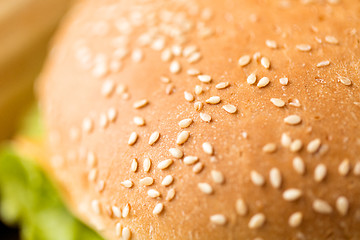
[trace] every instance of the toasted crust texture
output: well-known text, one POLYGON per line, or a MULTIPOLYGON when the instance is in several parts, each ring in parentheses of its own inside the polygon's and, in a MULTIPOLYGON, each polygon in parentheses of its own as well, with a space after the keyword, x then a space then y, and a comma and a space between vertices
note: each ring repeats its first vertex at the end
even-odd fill
POLYGON ((48 145, 51 152, 52 171, 64 191, 70 207, 86 222, 95 228, 107 239, 300 239, 360 239, 360 233, 360 120, 360 32, 360 2, 356 0, 324 1, 216 0, 210 1, 152 0, 134 1, 108 0, 104 1, 82 1, 75 7, 60 31, 38 86, 38 90, 48 132, 48 145))

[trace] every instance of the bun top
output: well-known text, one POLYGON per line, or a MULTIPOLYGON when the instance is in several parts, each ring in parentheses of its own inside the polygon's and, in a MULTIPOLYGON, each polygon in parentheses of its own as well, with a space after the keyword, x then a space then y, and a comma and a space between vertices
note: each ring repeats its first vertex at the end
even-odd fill
POLYGON ((53 173, 63 188, 70 206, 83 219, 97 229, 108 239, 199 239, 360 239, 360 156, 360 51, 359 46, 360 2, 356 0, 326 1, 284 1, 257 0, 169 1, 152 0, 132 1, 108 0, 104 1, 82 1, 74 9, 60 32, 39 85, 39 93, 48 131, 53 173))

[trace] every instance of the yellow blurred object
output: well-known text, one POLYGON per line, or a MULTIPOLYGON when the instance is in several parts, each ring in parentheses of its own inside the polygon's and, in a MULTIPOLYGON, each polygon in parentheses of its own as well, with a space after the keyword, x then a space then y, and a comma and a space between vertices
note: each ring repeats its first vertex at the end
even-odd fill
POLYGON ((71 0, 2 0, 0 3, 0 112, 1 116, 0 121, 0 140, 9 137, 14 132, 17 122, 18 117, 31 101, 33 97, 33 83, 39 72, 46 54, 48 43, 55 28, 61 18, 70 4, 71 0))

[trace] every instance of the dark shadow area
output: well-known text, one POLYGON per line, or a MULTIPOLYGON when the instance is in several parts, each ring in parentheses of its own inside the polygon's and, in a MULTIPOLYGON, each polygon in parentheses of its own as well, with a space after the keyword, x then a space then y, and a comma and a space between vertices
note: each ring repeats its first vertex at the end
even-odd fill
POLYGON ((5 225, 0 221, 0 239, 3 240, 20 240, 19 233, 18 229, 14 228, 11 228, 5 225))

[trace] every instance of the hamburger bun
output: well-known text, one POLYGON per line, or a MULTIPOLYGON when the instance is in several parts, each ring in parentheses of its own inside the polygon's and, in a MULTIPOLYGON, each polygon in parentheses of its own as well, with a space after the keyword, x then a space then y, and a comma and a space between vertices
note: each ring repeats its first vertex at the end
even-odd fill
POLYGON ((360 36, 360 2, 355 0, 273 1, 269 0, 239 1, 206 0, 180 1, 141 0, 134 1, 108 0, 104 1, 81 1, 71 12, 59 33, 38 86, 38 91, 47 129, 49 154, 51 172, 59 184, 70 207, 79 217, 96 229, 107 239, 288 239, 360 239, 360 123, 360 36))

